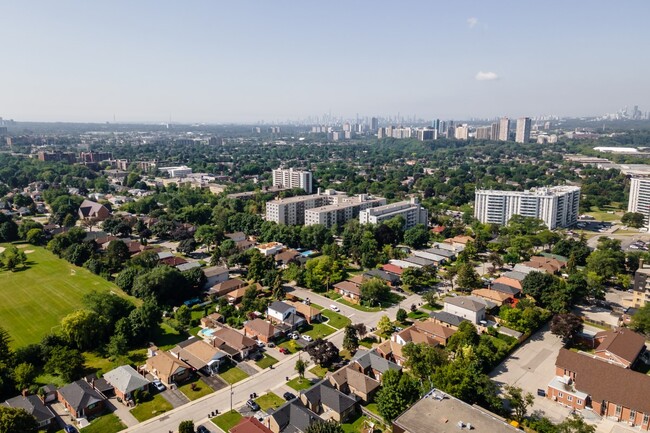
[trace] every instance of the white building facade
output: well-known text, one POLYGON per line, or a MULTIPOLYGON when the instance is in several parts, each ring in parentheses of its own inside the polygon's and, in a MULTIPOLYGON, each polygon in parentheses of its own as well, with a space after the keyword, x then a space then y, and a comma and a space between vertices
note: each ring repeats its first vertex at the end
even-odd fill
POLYGON ((644 217, 644 223, 647 227, 650 223, 650 178, 631 178, 630 190, 628 206, 628 212, 642 213, 644 217))
POLYGON ((404 230, 407 230, 419 224, 428 225, 428 213, 427 209, 423 208, 416 198, 412 198, 408 201, 404 201, 381 206, 374 207, 364 210, 359 213, 359 220, 361 224, 380 224, 397 216, 402 216, 405 220, 404 230))
POLYGON ((304 190, 308 193, 312 193, 312 174, 310 171, 296 170, 291 168, 287 169, 277 169, 272 171, 273 182, 273 186, 278 186, 286 188, 300 188, 304 190))
POLYGON ((475 202, 474 217, 483 223, 506 225, 513 215, 518 215, 541 219, 550 230, 560 227, 569 227, 577 223, 579 211, 580 188, 573 186, 556 186, 557 187, 531 189, 527 191, 476 190, 475 195, 475 202))

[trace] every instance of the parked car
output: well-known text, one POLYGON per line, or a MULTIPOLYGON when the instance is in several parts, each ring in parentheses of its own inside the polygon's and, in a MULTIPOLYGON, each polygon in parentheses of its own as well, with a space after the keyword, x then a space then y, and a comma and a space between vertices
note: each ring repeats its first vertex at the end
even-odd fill
POLYGON ((281 353, 286 355, 289 354, 289 350, 283 347, 277 348, 279 349, 277 350, 281 353))
POLYGON ((257 341, 257 346, 261 348, 265 346, 265 343, 261 341, 257 341))
POLYGON ((330 309, 335 312, 339 312, 340 311, 339 307, 335 306, 337 305, 332 304, 331 306, 330 304, 330 309))
POLYGON ((161 392, 166 390, 166 386, 159 380, 154 380, 152 383, 155 388, 159 391, 161 391, 161 392))
POLYGON ((289 338, 296 340, 300 338, 300 335, 296 332, 289 334, 289 338))
POLYGON ((546 395, 546 391, 543 389, 537 389, 537 395, 543 397, 547 396, 546 395))
POLYGON ((212 433, 204 426, 198 426, 196 430, 197 433, 212 433))
POLYGON ((64 427, 64 431, 67 433, 78 433, 78 431, 74 426, 67 424, 64 427))
POLYGON ((263 356, 260 352, 256 352, 252 354, 251 353, 250 358, 256 361, 260 360, 264 357, 263 356))
POLYGON ((270 341, 267 345, 267 347, 272 348, 274 348, 276 346, 275 343, 271 342, 270 341))
POLYGON ((252 400, 248 400, 247 403, 246 403, 249 408, 254 411, 259 411, 260 409, 260 407, 254 400, 250 399, 252 400))
POLYGON ((295 399, 296 397, 293 393, 289 392, 285 392, 283 395, 283 398, 288 401, 291 400, 295 399))
POLYGON ((314 339, 310 336, 308 335, 304 335, 303 333, 302 338, 305 340, 309 342, 312 342, 313 340, 314 339))

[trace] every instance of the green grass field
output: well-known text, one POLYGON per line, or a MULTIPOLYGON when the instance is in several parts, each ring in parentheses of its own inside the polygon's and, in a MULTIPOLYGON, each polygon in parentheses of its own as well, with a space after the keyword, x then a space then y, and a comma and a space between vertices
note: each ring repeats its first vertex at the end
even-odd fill
POLYGON ((238 424, 242 417, 240 413, 233 410, 232 412, 228 412, 218 416, 219 417, 212 418, 212 422, 219 427, 222 431, 227 432, 233 427, 238 424))
POLYGON ((333 328, 340 329, 352 323, 350 319, 340 314, 330 310, 322 310, 321 315, 329 319, 326 323, 330 326, 335 327, 333 328))
POLYGON ((159 394, 155 394, 152 400, 139 404, 131 410, 131 414, 139 421, 142 422, 173 409, 172 405, 159 394))
POLYGON ((310 380, 306 378, 304 379, 300 379, 300 377, 295 377, 297 378, 292 379, 286 383, 288 386, 298 391, 304 390, 309 388, 313 385, 312 384, 310 380))
POLYGON ((278 360, 271 356, 265 353, 260 361, 255 362, 259 367, 263 369, 275 364, 279 361, 278 360))
POLYGON ((196 377, 193 381, 179 387, 177 388, 192 401, 214 392, 208 385, 196 377), (192 385, 194 385, 194 389, 192 389, 192 385))
POLYGON ((255 400, 263 411, 267 411, 270 409, 276 409, 284 404, 286 401, 274 393, 270 392, 256 399, 255 400))
POLYGON ((303 335, 308 335, 314 339, 323 338, 335 332, 336 329, 326 324, 318 323, 313 323, 313 324, 305 326, 301 332, 303 335))
POLYGON ((27 253, 28 267, 15 272, 0 271, 0 306, 0 326, 8 332, 12 339, 11 347, 18 347, 37 342, 46 334, 56 329, 60 324, 60 320, 68 314, 82 307, 81 297, 92 290, 103 291, 112 291, 122 296, 126 296, 118 287, 85 269, 73 265, 49 252, 44 248, 25 244, 18 246, 27 253))
POLYGON ((126 428, 126 427, 116 415, 112 414, 108 414, 100 417, 92 421, 91 424, 83 429, 83 433, 116 433, 126 428))
POLYGON ((246 372, 234 366, 218 374, 221 378, 229 384, 233 384, 245 379, 250 376, 246 372))

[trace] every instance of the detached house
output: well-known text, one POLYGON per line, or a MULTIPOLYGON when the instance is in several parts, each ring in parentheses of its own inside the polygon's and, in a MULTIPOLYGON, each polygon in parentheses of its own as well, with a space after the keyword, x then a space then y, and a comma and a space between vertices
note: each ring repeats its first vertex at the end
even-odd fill
POLYGON ((250 337, 255 338, 265 343, 268 343, 281 335, 281 331, 272 324, 266 321, 259 318, 258 318, 245 322, 244 327, 244 334, 250 337))
POLYGON ((189 379, 192 369, 192 367, 184 361, 179 359, 167 352, 152 348, 153 356, 147 359, 145 369, 152 375, 168 385, 181 383, 189 379))
POLYGON ((116 368, 103 375, 104 378, 114 389, 116 396, 125 401, 133 400, 133 396, 136 391, 148 391, 150 381, 137 372, 134 368, 129 365, 125 365, 116 368))
POLYGON ((101 221, 107 219, 110 215, 110 211, 104 206, 98 203, 88 200, 84 200, 81 204, 79 208, 78 213, 79 218, 83 220, 88 219, 95 219, 101 221))
POLYGON ((641 335, 627 328, 620 328, 615 330, 609 330, 600 332, 595 335, 594 341, 597 345, 594 352, 595 356, 625 368, 631 368, 646 350, 645 342, 645 338, 641 335))
POLYGON ((5 402, 5 405, 12 408, 22 409, 34 417, 38 423, 39 429, 47 429, 55 420, 55 415, 48 406, 45 405, 38 396, 34 395, 24 396, 21 395, 10 399, 5 402))
POLYGON ((382 357, 374 350, 369 351, 365 350, 358 350, 357 352, 350 362, 349 367, 354 369, 370 377, 380 381, 384 373, 389 370, 401 370, 401 367, 393 362, 382 357))
POLYGON ((249 354, 257 349, 257 344, 255 340, 236 331, 230 328, 223 327, 215 330, 212 334, 212 339, 211 344, 233 358, 241 360, 245 359, 249 354))
POLYGON ((269 319, 279 325, 284 325, 279 327, 284 330, 294 330, 300 327, 305 323, 305 319, 297 315, 296 307, 287 303, 279 301, 274 301, 267 307, 267 315, 269 319))
POLYGON ((379 389, 380 383, 378 380, 374 379, 351 367, 346 366, 333 373, 329 374, 328 379, 331 385, 343 393, 355 395, 363 401, 367 403, 373 400, 374 396, 379 389))
POLYGON ((106 398, 93 388, 89 383, 84 380, 78 380, 61 388, 57 392, 57 398, 74 418, 86 418, 91 416, 98 415, 104 411, 106 407, 106 398))
POLYGON ((174 348, 169 351, 172 355, 188 364, 197 371, 201 371, 207 375, 218 372, 220 367, 228 358, 226 354, 207 342, 194 336, 180 343, 174 348))
POLYGON ((490 301, 481 302, 468 296, 459 296, 457 297, 446 297, 444 300, 444 312, 445 312, 470 321, 475 324, 477 324, 481 321, 485 320, 486 312, 486 302, 490 301))

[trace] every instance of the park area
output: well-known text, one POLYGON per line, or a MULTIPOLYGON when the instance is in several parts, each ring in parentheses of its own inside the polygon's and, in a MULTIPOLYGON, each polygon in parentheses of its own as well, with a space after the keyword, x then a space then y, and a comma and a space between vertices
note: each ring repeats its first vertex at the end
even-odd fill
POLYGON ((26 244, 17 246, 26 253, 28 259, 26 268, 13 271, 0 271, 0 298, 4 301, 0 302, 0 326, 8 332, 12 339, 12 348, 39 342, 42 337, 56 328, 64 316, 82 307, 82 296, 93 290, 106 292, 111 291, 126 296, 117 286, 83 268, 75 266, 56 256, 44 248, 26 244))

